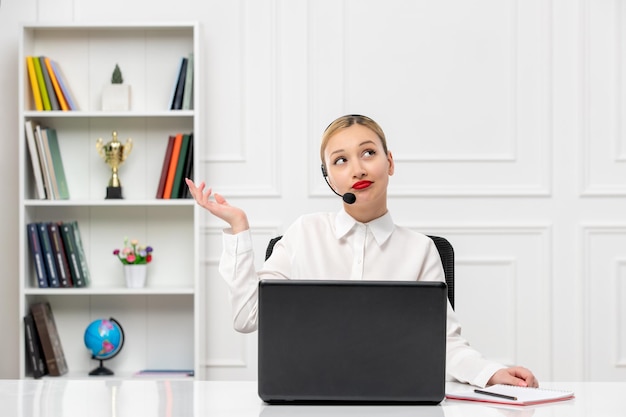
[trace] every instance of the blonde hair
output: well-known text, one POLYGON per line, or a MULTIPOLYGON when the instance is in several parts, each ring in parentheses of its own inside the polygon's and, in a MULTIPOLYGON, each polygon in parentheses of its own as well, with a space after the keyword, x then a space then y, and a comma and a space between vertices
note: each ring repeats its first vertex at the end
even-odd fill
POLYGON ((378 136, 381 141, 385 154, 388 154, 387 144, 384 132, 380 126, 373 120, 366 116, 353 114, 342 116, 331 122, 325 130, 323 134, 321 143, 320 154, 323 170, 326 169, 324 157, 324 151, 331 137, 338 131, 349 127, 353 125, 358 124, 368 128, 374 132, 378 136))

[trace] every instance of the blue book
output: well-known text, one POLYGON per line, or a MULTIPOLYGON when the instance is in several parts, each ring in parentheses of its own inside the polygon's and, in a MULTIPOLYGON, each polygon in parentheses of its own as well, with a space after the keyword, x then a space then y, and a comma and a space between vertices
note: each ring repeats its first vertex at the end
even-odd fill
POLYGON ((48 288, 48 277, 44 261, 44 255, 40 241, 36 223, 29 223, 27 226, 28 241, 32 259, 33 259, 36 278, 38 287, 43 288, 48 288))
POLYGON ((50 63, 60 88, 62 92, 66 102, 70 110, 79 110, 76 102, 71 91, 63 73, 62 73, 61 69, 55 61, 51 60, 50 59, 50 63))
POLYGON ((185 83, 187 73, 188 59, 189 58, 183 57, 181 61, 181 65, 179 71, 176 86, 173 97, 173 100, 170 107, 170 110, 181 110, 182 108, 185 83))
POLYGON ((46 268, 46 272, 48 277, 48 283, 49 287, 59 288, 60 284, 58 270, 47 225, 45 222, 36 223, 44 256, 44 264, 46 268))

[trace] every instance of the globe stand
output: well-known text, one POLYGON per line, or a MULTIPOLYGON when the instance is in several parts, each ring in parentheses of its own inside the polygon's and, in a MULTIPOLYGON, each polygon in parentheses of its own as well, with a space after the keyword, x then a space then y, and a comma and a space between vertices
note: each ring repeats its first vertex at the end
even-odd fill
MULTIPOLYGON (((90 373, 89 371, 89 376, 109 376, 114 375, 114 372, 108 368, 104 367, 103 365, 103 361, 101 358, 99 361, 99 366, 91 371, 90 373)), ((92 359, 96 359, 98 358, 92 357, 92 359)))

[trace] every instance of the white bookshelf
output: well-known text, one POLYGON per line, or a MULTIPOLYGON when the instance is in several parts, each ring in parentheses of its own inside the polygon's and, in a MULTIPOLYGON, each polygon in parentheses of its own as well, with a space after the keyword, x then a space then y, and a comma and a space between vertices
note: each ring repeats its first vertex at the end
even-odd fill
MULTIPOLYGON (((197 22, 159 24, 23 24, 19 53, 19 231, 19 315, 21 320, 33 302, 45 300, 51 303, 69 369, 68 377, 81 377, 97 366, 83 342, 84 330, 93 319, 113 317, 123 325, 126 336, 125 345, 120 354, 104 364, 118 375, 130 375, 139 370, 149 368, 193 369, 199 376, 198 272, 199 234, 198 227, 199 211, 191 199, 160 200, 155 198, 169 134, 194 132, 194 173, 198 172, 199 143, 201 136, 199 86, 200 82, 199 29, 197 22), (26 233, 26 224, 37 221, 65 221, 78 220, 91 276, 90 286, 85 288, 38 288, 36 281, 26 233), (37 200, 24 129, 26 119, 56 129, 70 194, 70 200, 37 200), (25 59, 27 55, 51 57, 62 68, 79 107, 77 111, 36 111, 29 82, 25 59), (111 254, 115 248, 121 248, 126 235, 154 248, 154 259, 148 267, 147 286, 141 289, 126 289, 122 264, 111 254), (129 136, 133 141, 132 152, 119 171, 124 196, 123 200, 105 200, 106 188, 111 172, 96 150, 97 138, 109 141, 114 130, 123 144, 129 136), (194 81, 193 110, 168 110, 181 57, 194 53, 194 81), (110 80, 115 64, 119 64, 126 84, 131 84, 131 109, 126 112, 102 112, 101 107, 102 87, 110 80)), ((23 322, 20 324, 20 377, 27 377, 23 322)))

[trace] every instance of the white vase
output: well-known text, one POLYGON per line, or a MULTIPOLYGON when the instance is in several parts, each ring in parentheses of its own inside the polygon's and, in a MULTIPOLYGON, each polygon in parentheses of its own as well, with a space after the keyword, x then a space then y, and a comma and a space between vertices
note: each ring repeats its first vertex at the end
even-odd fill
POLYGON ((102 111, 126 111, 130 110, 130 85, 122 84, 106 84, 102 91, 102 111))
POLYGON ((147 268, 147 264, 139 264, 135 265, 124 265, 124 272, 125 276, 126 284, 128 288, 143 288, 146 282, 147 268))

